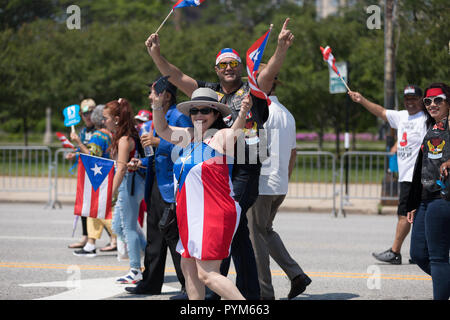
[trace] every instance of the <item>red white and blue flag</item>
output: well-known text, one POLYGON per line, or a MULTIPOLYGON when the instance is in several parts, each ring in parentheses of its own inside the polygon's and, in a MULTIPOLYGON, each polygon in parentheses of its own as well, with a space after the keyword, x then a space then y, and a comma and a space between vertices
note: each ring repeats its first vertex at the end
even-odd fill
POLYGON ((112 213, 111 206, 112 200, 112 194, 113 180, 115 172, 114 165, 114 161, 109 159, 92 156, 85 154, 80 154, 78 164, 78 172, 76 198, 74 213, 75 215, 102 219, 112 219, 112 213))
POLYGON ((63 148, 68 148, 75 149, 75 146, 67 139, 65 135, 59 132, 56 132, 56 134, 57 138, 61 141, 63 148))
POLYGON ((267 100, 269 106, 271 102, 266 93, 261 90, 258 86, 256 79, 257 72, 265 49, 271 30, 270 28, 264 35, 260 38, 247 50, 246 63, 247 67, 248 81, 251 89, 251 93, 258 98, 267 100))
POLYGON ((180 0, 173 6, 173 10, 179 8, 185 7, 189 7, 198 6, 206 0, 180 0))
POLYGON ((327 48, 320 47, 321 53, 322 51, 323 58, 335 72, 340 78, 341 76, 335 64, 335 59, 331 52, 332 52, 331 48, 328 46, 325 47, 327 48))

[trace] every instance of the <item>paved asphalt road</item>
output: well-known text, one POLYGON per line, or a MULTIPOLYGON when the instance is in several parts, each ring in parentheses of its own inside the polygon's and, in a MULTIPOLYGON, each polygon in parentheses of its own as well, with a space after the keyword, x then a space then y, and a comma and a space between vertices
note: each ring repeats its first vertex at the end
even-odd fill
MULTIPOLYGON (((296 300, 432 300, 432 280, 416 266, 409 264, 409 235, 402 249, 403 265, 391 265, 378 262, 371 256, 372 252, 385 250, 391 245, 397 217, 392 215, 382 216, 350 214, 345 218, 335 218, 327 214, 295 213, 279 213, 273 227, 278 231, 292 255, 311 278, 313 283, 296 300)), ((161 296, 137 296, 126 293, 123 285, 114 285, 114 278, 127 273, 127 261, 119 262, 114 254, 99 253, 95 258, 75 257, 67 246, 80 236, 81 223, 77 228, 75 238, 71 238, 73 220, 72 207, 66 205, 61 209, 44 209, 44 204, 22 204, 0 203, 0 300, 63 299, 167 300, 179 290, 170 255, 167 260, 165 285, 161 296)), ((285 299, 290 288, 290 283, 280 267, 272 261, 273 282, 277 299, 285 299)), ((105 233, 97 246, 104 246, 109 240, 105 233)), ((229 277, 234 278, 233 270, 229 277)))

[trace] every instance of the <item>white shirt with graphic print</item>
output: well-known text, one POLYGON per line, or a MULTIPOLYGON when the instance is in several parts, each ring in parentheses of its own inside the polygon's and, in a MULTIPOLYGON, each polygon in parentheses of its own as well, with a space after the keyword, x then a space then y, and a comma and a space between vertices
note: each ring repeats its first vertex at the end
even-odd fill
POLYGON ((424 112, 422 111, 413 115, 409 115, 408 111, 404 110, 400 111, 388 110, 386 112, 387 119, 390 125, 393 129, 397 129, 397 156, 399 172, 399 182, 412 182, 413 173, 415 162, 425 135, 427 131, 426 126, 426 122, 427 118, 424 112))

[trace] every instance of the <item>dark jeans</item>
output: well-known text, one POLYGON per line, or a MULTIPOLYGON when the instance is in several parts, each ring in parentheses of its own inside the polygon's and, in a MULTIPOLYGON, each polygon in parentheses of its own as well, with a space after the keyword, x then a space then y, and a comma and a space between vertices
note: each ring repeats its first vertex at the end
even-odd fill
MULTIPOLYGON (((259 171, 246 175, 240 175, 233 179, 233 187, 235 194, 235 200, 238 201, 241 207, 241 215, 239 225, 234 236, 231 246, 231 255, 222 261, 220 269, 222 275, 227 277, 232 257, 236 272, 236 286, 247 300, 259 300, 260 296, 260 290, 255 256, 249 234, 247 215, 247 211, 254 203, 258 197, 259 179, 259 171)), ((214 294, 214 298, 219 299, 219 296, 214 294)))
POLYGON ((155 177, 150 200, 150 207, 147 216, 147 243, 145 251, 144 263, 145 269, 142 280, 139 285, 145 290, 153 294, 160 294, 164 280, 164 275, 167 252, 169 248, 171 255, 178 279, 183 288, 185 285, 185 280, 180 267, 181 256, 176 250, 176 246, 179 238, 178 229, 176 225, 164 237, 161 233, 158 225, 165 208, 170 205, 164 201, 161 195, 155 177))
POLYGON ((450 268, 449 259, 450 237, 450 202, 442 199, 435 199, 422 201, 415 214, 413 227, 412 228, 411 239, 410 256, 424 272, 431 275, 433 284, 433 295, 435 300, 448 300, 450 296, 450 268))

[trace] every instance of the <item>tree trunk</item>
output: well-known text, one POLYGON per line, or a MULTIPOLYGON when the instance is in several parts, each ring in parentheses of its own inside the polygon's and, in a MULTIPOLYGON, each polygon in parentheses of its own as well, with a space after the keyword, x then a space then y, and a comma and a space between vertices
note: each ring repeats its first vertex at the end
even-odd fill
MULTIPOLYGON (((394 31, 394 13, 396 2, 396 0, 385 0, 385 19, 384 32, 385 52, 384 63, 385 61, 384 76, 384 107, 387 109, 394 109, 395 103, 395 54, 394 31)), ((393 138, 390 134, 389 128, 386 125, 385 129, 386 135, 386 145, 389 150, 393 143, 393 138)))
POLYGON ((52 143, 52 139, 51 120, 51 109, 52 108, 48 107, 46 109, 46 128, 44 136, 44 142, 43 140, 44 145, 49 145, 52 143))

